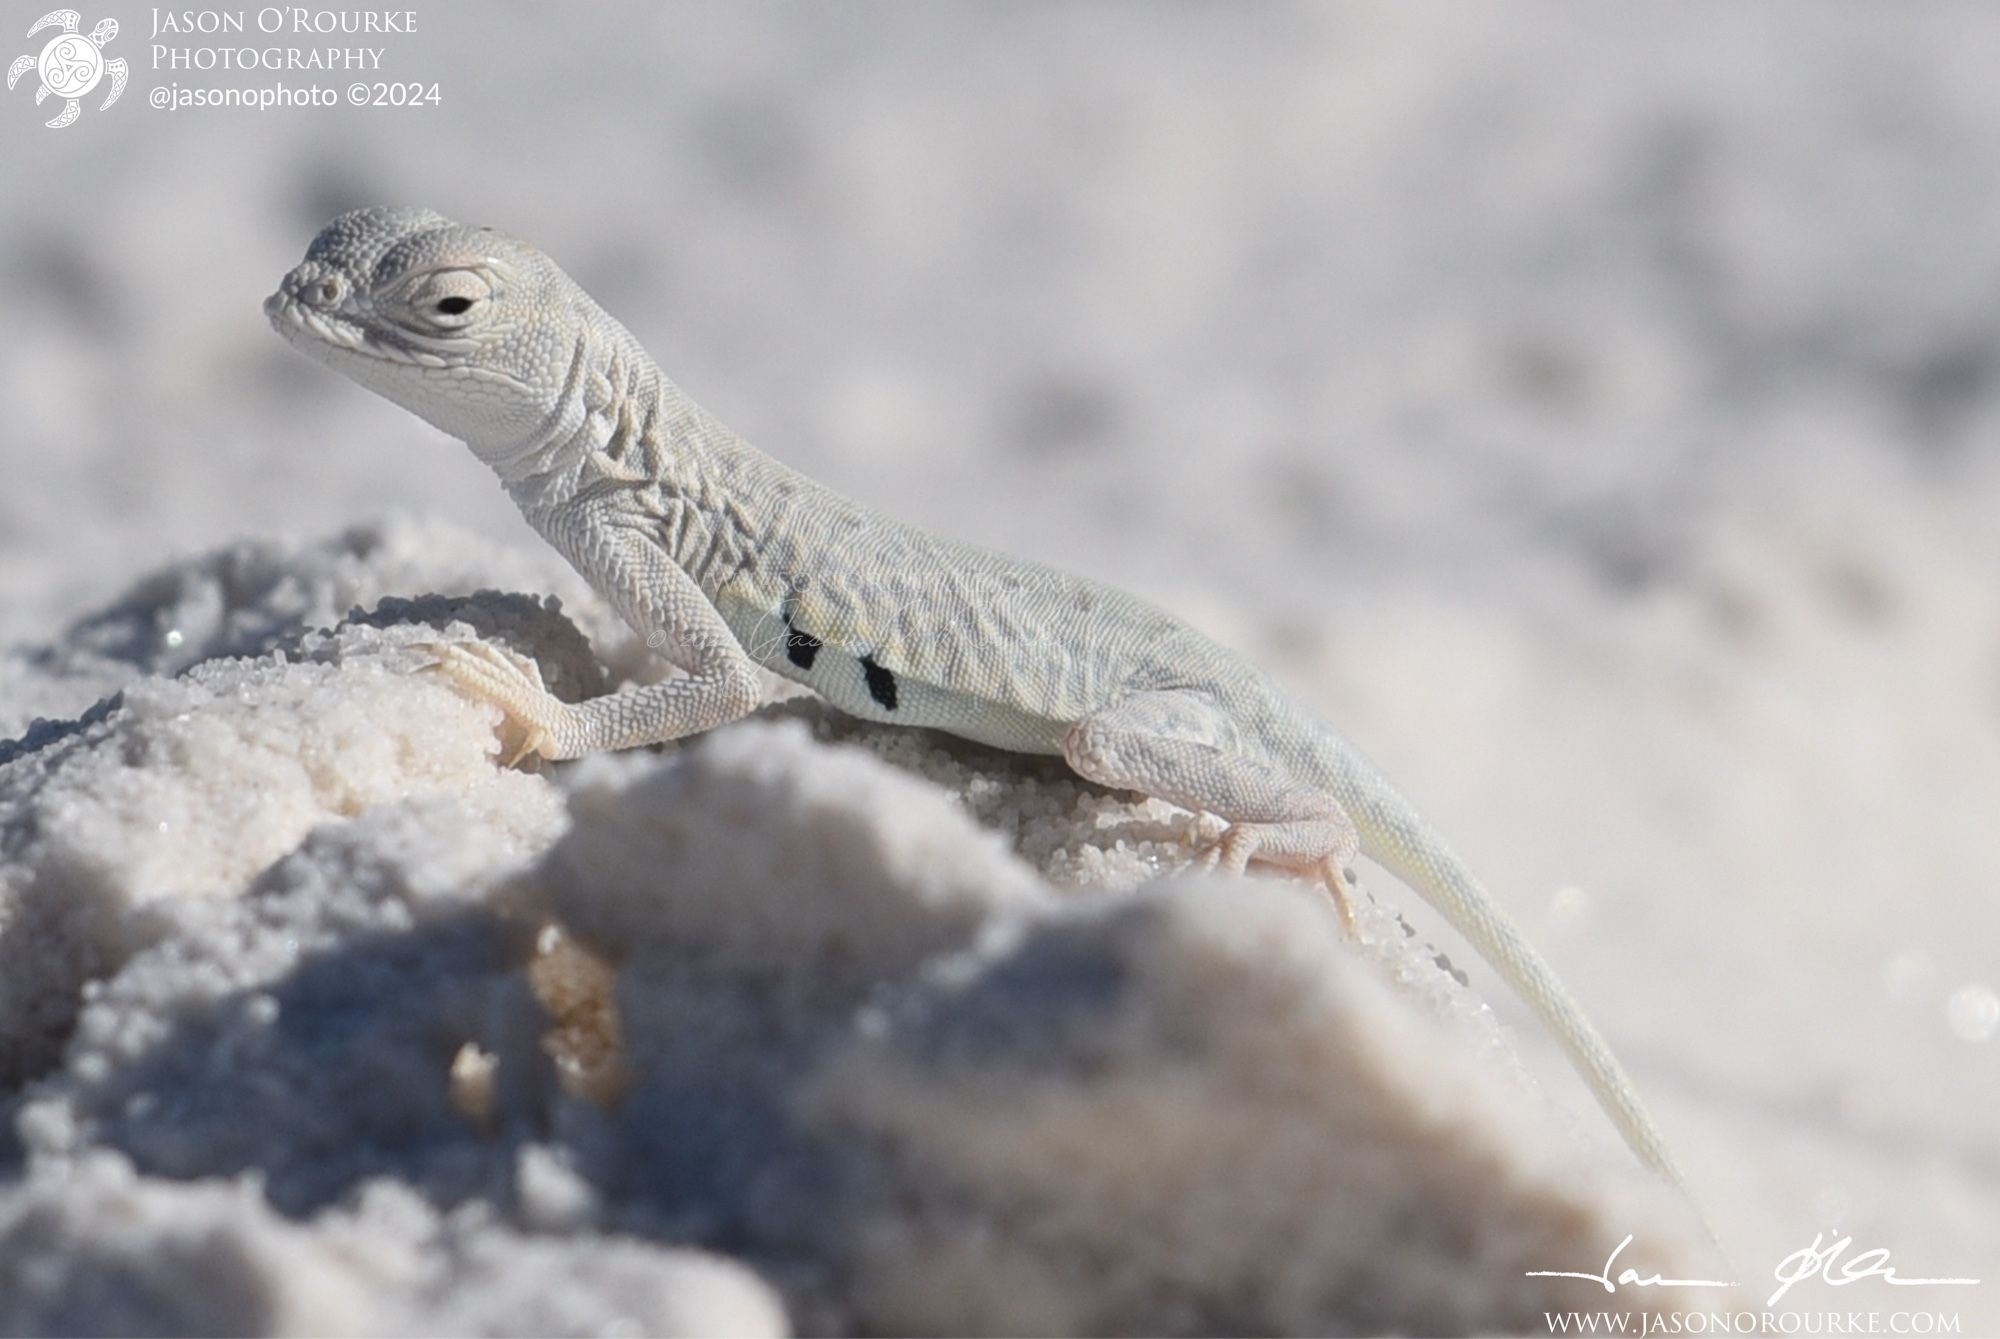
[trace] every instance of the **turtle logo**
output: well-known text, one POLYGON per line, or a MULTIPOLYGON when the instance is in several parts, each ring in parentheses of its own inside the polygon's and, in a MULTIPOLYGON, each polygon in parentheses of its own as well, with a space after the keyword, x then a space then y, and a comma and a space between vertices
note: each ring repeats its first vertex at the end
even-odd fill
POLYGON ((111 77, 110 89, 100 109, 108 108, 120 97, 128 80, 128 63, 122 58, 105 61, 101 49, 118 34, 118 22, 106 17, 86 36, 79 34, 80 16, 75 10, 62 9, 46 14, 27 31, 30 37, 45 27, 58 27, 62 30, 45 45, 38 56, 22 55, 8 69, 7 86, 11 91, 22 75, 37 69, 41 82, 35 98, 37 104, 52 95, 66 99, 65 109, 45 124, 51 128, 63 128, 77 119, 81 110, 80 98, 91 91, 107 73, 111 77))

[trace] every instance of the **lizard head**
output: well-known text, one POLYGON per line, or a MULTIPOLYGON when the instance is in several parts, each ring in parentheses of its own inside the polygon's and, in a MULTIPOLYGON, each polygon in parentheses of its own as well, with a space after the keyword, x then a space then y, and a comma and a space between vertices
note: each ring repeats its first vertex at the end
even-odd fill
POLYGON ((294 347, 465 441, 483 456, 505 454, 537 439, 561 405, 583 322, 580 290, 538 249, 491 229, 463 226, 426 209, 378 207, 344 213, 325 226, 263 307, 273 326, 294 347))

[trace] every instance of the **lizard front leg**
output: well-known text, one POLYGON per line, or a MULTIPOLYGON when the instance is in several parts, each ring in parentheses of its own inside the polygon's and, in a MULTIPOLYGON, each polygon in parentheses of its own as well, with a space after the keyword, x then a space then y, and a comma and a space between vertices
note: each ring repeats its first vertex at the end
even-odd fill
POLYGON ((1275 767, 1244 752, 1228 715, 1205 696, 1187 689, 1139 692, 1098 711, 1071 727, 1065 739, 1064 756, 1075 772, 1099 784, 1137 791, 1192 810, 1212 812, 1230 824, 1207 853, 1210 863, 1240 873, 1252 859, 1315 874, 1325 882, 1350 930, 1355 926, 1347 867, 1361 851, 1356 827, 1334 796, 1296 782, 1275 767))
POLYGON ((639 530, 621 526, 587 532, 585 545, 558 545, 652 647, 685 672, 685 676, 572 704, 548 694, 533 663, 480 643, 434 644, 425 647, 436 659, 434 668, 469 694, 496 705, 524 732, 525 742, 509 764, 532 752, 555 761, 676 739, 724 725, 753 711, 762 698, 758 670, 695 581, 639 530))

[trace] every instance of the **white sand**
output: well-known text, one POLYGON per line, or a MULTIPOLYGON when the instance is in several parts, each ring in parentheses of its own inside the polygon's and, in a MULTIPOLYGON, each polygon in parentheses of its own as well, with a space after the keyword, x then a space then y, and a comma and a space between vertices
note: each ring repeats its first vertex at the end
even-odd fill
MULTIPOLYGON (((1380 874, 1360 946, 1343 944, 1318 900, 1283 883, 1176 882, 1181 817, 1087 789, 1048 765, 842 723, 795 699, 695 747, 509 774, 489 714, 405 669, 440 628, 509 639, 577 694, 660 672, 456 447, 286 351, 256 307, 326 214, 361 202, 416 201, 541 240, 698 395, 774 452, 899 514, 1142 588, 1270 664, 1378 758, 1484 872, 1629 1060, 1756 1299, 1785 1254, 1837 1230, 1914 1276, 1988 1276, 1970 1290, 1800 1283, 1787 1309, 1955 1314, 1961 1334, 2000 1333, 2000 858, 1999 462, 2000 13, 1803 6, 1625 11, 1091 6, 834 10, 732 3, 432 9, 395 61, 451 96, 421 113, 154 113, 134 99, 45 133, 24 91, 0 105, 0 274, 0 774, 0 1332, 1546 1331, 1543 1311, 1664 1302, 1521 1273, 1592 1266, 1628 1231, 1651 1269, 1712 1267, 1489 971, 1380 874)), ((145 61, 147 15, 131 12, 122 54, 145 61)))

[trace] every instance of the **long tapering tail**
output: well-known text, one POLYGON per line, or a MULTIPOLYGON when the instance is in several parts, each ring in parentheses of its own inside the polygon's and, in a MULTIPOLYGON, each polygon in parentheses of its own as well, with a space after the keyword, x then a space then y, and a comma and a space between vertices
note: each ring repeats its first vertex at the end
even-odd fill
POLYGON ((1634 1153, 1687 1196, 1688 1188, 1624 1069, 1540 954, 1522 937, 1461 859, 1364 756, 1341 740, 1328 760, 1332 789, 1358 826, 1364 851, 1430 902, 1506 980, 1551 1031, 1634 1153))

